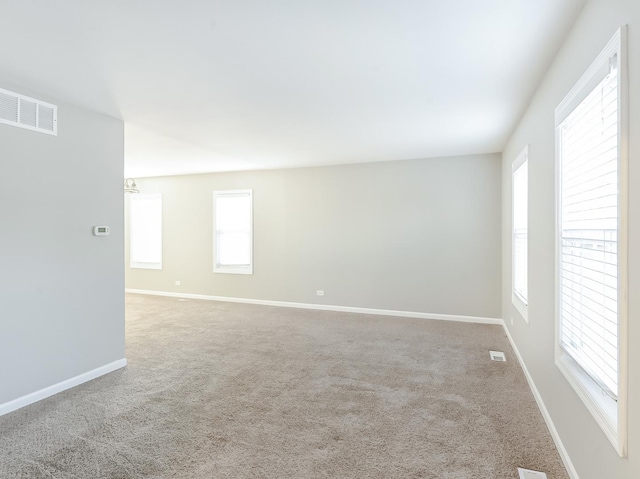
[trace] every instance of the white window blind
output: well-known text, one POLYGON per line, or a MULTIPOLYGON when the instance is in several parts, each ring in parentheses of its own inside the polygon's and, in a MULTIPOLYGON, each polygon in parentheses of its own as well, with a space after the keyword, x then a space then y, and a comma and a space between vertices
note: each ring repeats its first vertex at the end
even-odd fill
POLYGON ((158 194, 136 194, 130 196, 130 264, 131 268, 162 269, 162 196, 158 194))
POLYGON ((252 274, 252 190, 235 190, 233 191, 222 191, 214 192, 215 212, 215 264, 214 271, 219 272, 252 274))
POLYGON ((559 215, 560 242, 559 259, 559 346, 574 359, 611 397, 616 398, 618 394, 618 220, 619 213, 618 116, 618 54, 611 56, 608 73, 559 125, 560 192, 559 215))
POLYGON ((528 152, 526 148, 519 156, 514 163, 514 168, 512 181, 513 189, 513 232, 512 244, 513 252, 513 295, 526 307, 528 300, 528 197, 528 152))

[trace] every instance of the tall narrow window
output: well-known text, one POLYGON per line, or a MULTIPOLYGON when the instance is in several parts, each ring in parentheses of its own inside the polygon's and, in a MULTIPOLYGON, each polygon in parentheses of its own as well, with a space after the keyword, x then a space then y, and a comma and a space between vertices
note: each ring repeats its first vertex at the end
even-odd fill
POLYGON ((513 206, 512 224, 513 280, 512 297, 513 303, 520 312, 525 320, 528 320, 527 312, 528 296, 528 147, 526 147, 513 163, 512 192, 513 198, 512 202, 513 206))
POLYGON ((252 274, 252 190, 232 190, 228 191, 214 191, 214 219, 215 229, 214 272, 245 274, 252 274))
POLYGON ((620 453, 624 454, 624 442, 619 425, 627 411, 621 372, 627 363, 623 343, 626 320, 625 288, 626 224, 621 208, 626 204, 626 156, 622 150, 623 114, 624 107, 621 67, 624 57, 621 47, 622 30, 615 37, 556 111, 556 121, 558 165, 558 306, 558 365, 581 396, 620 453))
POLYGON ((130 196, 130 268, 162 269, 162 194, 136 194, 130 196))

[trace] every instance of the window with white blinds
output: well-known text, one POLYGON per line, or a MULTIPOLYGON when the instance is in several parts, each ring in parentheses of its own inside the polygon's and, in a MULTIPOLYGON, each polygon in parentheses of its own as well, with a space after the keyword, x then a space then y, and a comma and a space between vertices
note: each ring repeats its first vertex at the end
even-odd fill
POLYGON ((129 196, 130 216, 130 268, 157 269, 162 269, 162 194, 136 194, 129 196))
MULTIPOLYGON (((584 387, 598 409, 607 396, 616 405, 620 390, 621 351, 620 347, 621 311, 627 309, 621 302, 624 279, 621 273, 621 249, 626 244, 621 213, 621 190, 625 191, 621 168, 624 164, 621 153, 621 116, 620 37, 616 36, 574 89, 556 111, 557 152, 558 158, 558 345, 563 354, 569 357, 578 371, 571 374, 571 367, 563 369, 563 373, 573 375, 569 382, 584 383, 579 377, 590 378, 592 384, 584 387)), ((609 437, 621 452, 620 442, 616 432, 618 413, 613 405, 605 423, 611 422, 615 435, 609 437)))
POLYGON ((522 152, 513 163, 512 190, 512 223, 513 299, 514 303, 525 319, 527 319, 526 307, 528 303, 528 182, 528 146, 522 152))
POLYGON ((214 191, 215 239, 215 256, 214 272, 252 274, 252 190, 234 190, 230 191, 214 191))
POLYGON ((560 125, 561 186, 560 342, 562 347, 595 379, 612 395, 617 396, 617 304, 618 300, 617 281, 618 168, 617 163, 617 67, 612 70, 560 125))

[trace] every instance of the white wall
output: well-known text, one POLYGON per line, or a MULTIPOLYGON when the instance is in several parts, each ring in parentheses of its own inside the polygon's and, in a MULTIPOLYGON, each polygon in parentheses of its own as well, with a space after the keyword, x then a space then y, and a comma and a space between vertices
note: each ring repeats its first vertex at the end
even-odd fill
POLYGON ((640 0, 591 0, 586 5, 505 149, 503 156, 503 316, 508 325, 513 317, 514 324, 509 329, 540 392, 581 479, 638 479, 640 475, 640 326, 638 320, 640 313, 640 192, 640 45, 640 0), (629 25, 630 123, 629 279, 630 346, 629 369, 629 458, 621 459, 575 393, 554 364, 555 298, 554 294, 555 216, 555 197, 554 110, 604 47, 619 27, 625 24, 629 25), (511 303, 511 163, 526 144, 530 144, 529 157, 529 325, 525 323, 511 303))
POLYGON ((0 87, 50 102, 58 105, 58 137, 0 124, 0 406, 21 397, 120 359, 124 359, 123 202, 122 186, 123 172, 123 122, 66 104, 36 92, 25 91, 0 79, 0 87), (111 225, 112 236, 104 238, 93 237, 91 227, 99 224, 111 225))
POLYGON ((163 271, 130 269, 127 258, 126 288, 257 299, 485 317, 500 317, 501 190, 499 154, 474 156, 325 167, 140 179, 138 185, 143 193, 163 193, 163 271), (213 274, 213 227, 212 192, 216 190, 253 188, 254 194, 254 275, 213 274), (325 297, 316 296, 316 290, 325 290, 325 297))

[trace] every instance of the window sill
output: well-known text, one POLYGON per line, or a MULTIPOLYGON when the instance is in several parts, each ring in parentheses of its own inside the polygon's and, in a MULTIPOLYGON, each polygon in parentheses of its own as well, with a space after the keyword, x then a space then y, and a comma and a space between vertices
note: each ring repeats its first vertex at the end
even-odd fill
POLYGON ((601 387, 566 353, 559 348, 556 359, 556 365, 594 418, 618 453, 621 457, 625 457, 626 453, 625 439, 618 434, 619 429, 618 418, 618 402, 603 392, 601 387))
POLYGON ((251 275, 253 274, 252 266, 214 266, 214 273, 242 274, 251 275))
POLYGON ((528 307, 516 294, 512 293, 512 303, 517 310, 525 321, 527 324, 528 322, 528 307))
POLYGON ((162 270, 162 264, 160 263, 131 263, 129 268, 136 269, 145 269, 162 270))

